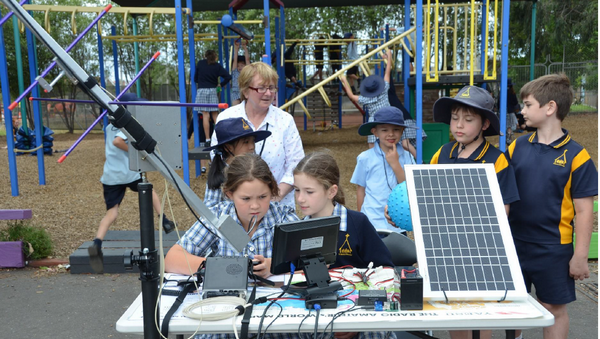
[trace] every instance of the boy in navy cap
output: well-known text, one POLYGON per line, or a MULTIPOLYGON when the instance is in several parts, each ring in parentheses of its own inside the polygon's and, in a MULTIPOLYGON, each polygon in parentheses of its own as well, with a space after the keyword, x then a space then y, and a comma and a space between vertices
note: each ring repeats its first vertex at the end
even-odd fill
MULTIPOLYGON (((435 153, 431 160, 431 164, 480 163, 489 163, 494 164, 507 215, 511 204, 519 199, 514 170, 504 154, 486 140, 485 136, 499 135, 500 121, 493 111, 494 99, 486 90, 475 86, 464 86, 454 98, 444 97, 437 100, 433 105, 434 121, 449 124, 455 140, 444 145, 435 153)), ((463 330, 449 331, 452 339, 469 338, 469 331, 463 330)), ((491 331, 487 330, 479 332, 482 339, 491 338, 491 331)))
POLYGON ((569 318, 566 305, 576 299, 575 280, 589 279, 588 255, 594 220, 593 213, 593 201, 598 192, 598 172, 587 150, 572 139, 568 131, 562 127, 562 122, 568 114, 573 100, 573 94, 568 77, 564 73, 543 76, 524 85, 519 93, 525 107, 522 111, 527 127, 535 127, 537 131, 520 137, 509 145, 507 152, 514 167, 521 200, 511 204, 510 225, 527 290, 534 284, 537 298, 544 307, 553 314, 555 320, 553 325, 543 329, 544 338, 567 338, 569 333, 569 318), (578 236, 574 247, 573 240, 574 232, 578 236))
POLYGON ((389 196, 394 187, 405 180, 405 175, 403 167, 406 164, 414 164, 415 160, 409 152, 404 150, 400 143, 402 134, 405 128, 409 127, 404 123, 403 114, 398 108, 389 106, 380 109, 375 113, 373 122, 368 122, 360 126, 358 131, 359 135, 374 135, 380 139, 373 148, 363 152, 357 157, 357 164, 350 182, 357 185, 357 209, 366 215, 376 229, 388 229, 400 233, 406 233, 406 230, 393 226, 387 223, 383 212, 389 196))
POLYGON ((475 86, 464 86, 454 98, 444 97, 437 100, 433 107, 434 121, 448 124, 455 140, 444 145, 434 154, 430 164, 474 163, 490 163, 494 164, 503 199, 508 214, 509 205, 519 199, 514 170, 504 154, 485 139, 485 136, 499 135, 500 123, 498 117, 493 111, 494 99, 486 90, 475 86))
MULTIPOLYGON (((390 106, 388 95, 388 92, 390 80, 392 55, 389 49, 383 57, 388 60, 385 71, 384 79, 377 75, 372 75, 365 78, 360 85, 360 96, 354 95, 347 81, 345 76, 341 76, 341 80, 349 99, 356 103, 365 107, 369 116, 369 122, 373 121, 374 114, 381 108, 390 106)), ((369 147, 373 149, 376 138, 374 135, 369 135, 368 138, 369 147)))

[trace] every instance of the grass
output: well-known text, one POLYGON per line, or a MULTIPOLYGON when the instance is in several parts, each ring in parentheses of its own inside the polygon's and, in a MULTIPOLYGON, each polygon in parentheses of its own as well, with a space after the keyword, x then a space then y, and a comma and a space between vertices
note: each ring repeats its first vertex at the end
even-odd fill
POLYGON ((598 111, 596 107, 595 109, 594 107, 582 104, 575 104, 570 107, 570 111, 573 112, 579 113, 580 112, 596 112, 598 111))
POLYGON ((47 257, 53 253, 53 244, 49 234, 43 227, 32 226, 29 222, 17 221, 15 223, 9 222, 7 229, 0 230, 0 241, 22 241, 31 245, 33 252, 31 253, 25 253, 29 259, 41 259, 47 257))

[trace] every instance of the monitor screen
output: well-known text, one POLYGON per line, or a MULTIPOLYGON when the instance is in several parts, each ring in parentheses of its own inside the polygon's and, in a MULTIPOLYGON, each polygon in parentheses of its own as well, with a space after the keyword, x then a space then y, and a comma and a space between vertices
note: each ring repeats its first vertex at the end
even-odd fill
POLYGON ((274 233, 271 269, 271 274, 281 274, 290 272, 290 263, 294 263, 297 269, 302 269, 299 259, 314 258, 322 257, 326 265, 334 264, 336 260, 338 233, 341 218, 338 216, 329 216, 331 217, 316 218, 286 223, 276 225, 274 233))

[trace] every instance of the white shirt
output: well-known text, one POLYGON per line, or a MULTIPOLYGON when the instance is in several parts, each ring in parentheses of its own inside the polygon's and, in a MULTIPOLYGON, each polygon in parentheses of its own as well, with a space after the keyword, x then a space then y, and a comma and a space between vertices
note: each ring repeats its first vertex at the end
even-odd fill
MULTIPOLYGON (((285 183, 291 185, 294 183, 293 172, 296 166, 305 155, 299 133, 294 120, 290 114, 270 104, 270 106, 267 114, 259 126, 254 126, 248 117, 245 110, 246 100, 241 103, 229 108, 219 114, 216 123, 224 119, 238 117, 242 117, 250 123, 250 127, 255 131, 260 130, 269 130, 272 134, 268 138, 255 144, 255 152, 261 155, 262 159, 265 160, 278 183, 285 183)), ((295 209, 294 191, 292 190, 280 202, 295 209)), ((211 145, 217 145, 218 141, 215 133, 212 133, 211 145)))

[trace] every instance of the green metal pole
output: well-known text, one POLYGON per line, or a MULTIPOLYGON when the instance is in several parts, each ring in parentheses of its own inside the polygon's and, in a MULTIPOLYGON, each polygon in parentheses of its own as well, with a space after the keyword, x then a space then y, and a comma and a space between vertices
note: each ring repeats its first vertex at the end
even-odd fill
MULTIPOLYGON (((18 20, 16 16, 13 16, 13 30, 15 45, 15 55, 17 64, 18 86, 20 94, 24 91, 24 80, 22 59, 21 50, 20 35, 18 25, 18 20)), ((23 100, 20 105, 23 130, 28 134, 28 126, 26 109, 25 100, 23 100)))
MULTIPOLYGON (((140 69, 139 54, 139 48, 137 40, 134 44, 135 66, 135 70, 136 74, 138 74, 140 69)), ((133 36, 136 36, 138 33, 137 19, 134 15, 133 18, 133 36)), ((136 82, 137 95, 139 99, 140 97, 141 99, 141 89, 140 82, 139 78, 136 82)))
POLYGON ((533 0, 532 13, 532 17, 531 36, 530 57, 530 81, 535 79, 534 78, 534 74, 535 54, 535 34, 536 20, 537 4, 537 0, 533 0))

